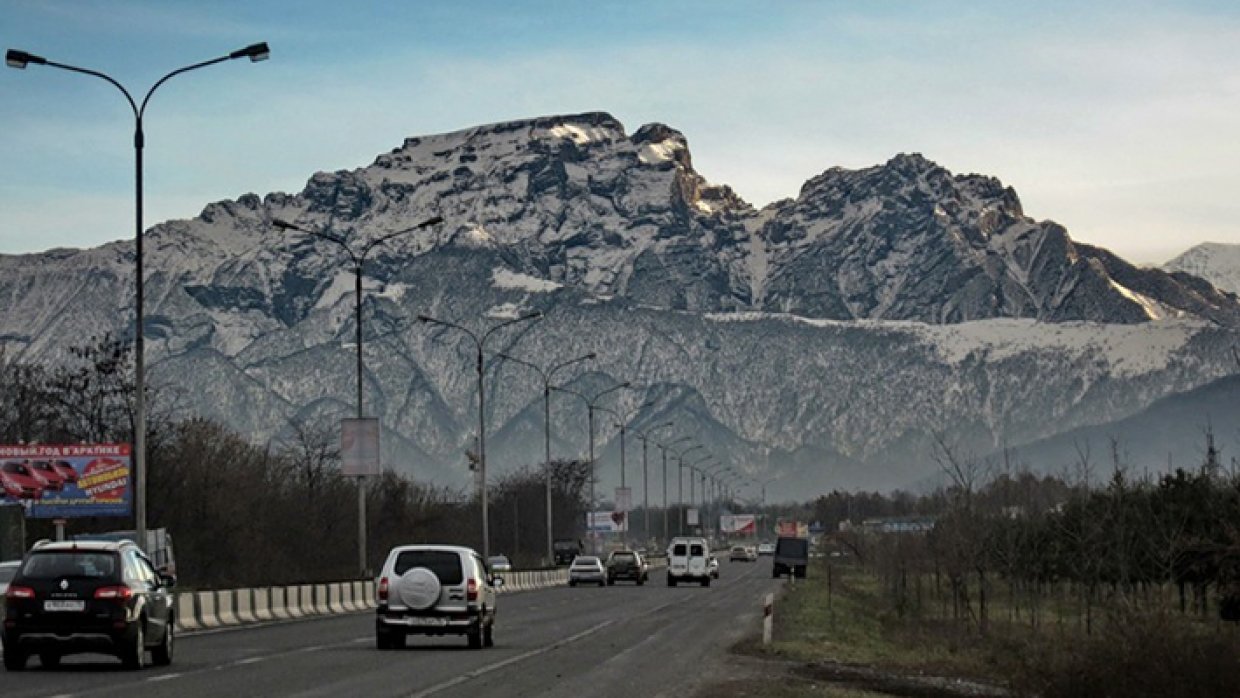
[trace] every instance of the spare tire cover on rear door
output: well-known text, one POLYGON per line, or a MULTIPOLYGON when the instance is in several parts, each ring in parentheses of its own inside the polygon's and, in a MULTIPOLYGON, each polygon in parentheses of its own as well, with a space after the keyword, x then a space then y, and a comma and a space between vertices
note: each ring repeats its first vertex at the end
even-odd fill
POLYGON ((430 570, 424 567, 416 567, 407 571, 399 580, 397 584, 397 590, 400 600, 409 608, 421 610, 434 606, 439 601, 441 590, 441 585, 437 576, 430 570))

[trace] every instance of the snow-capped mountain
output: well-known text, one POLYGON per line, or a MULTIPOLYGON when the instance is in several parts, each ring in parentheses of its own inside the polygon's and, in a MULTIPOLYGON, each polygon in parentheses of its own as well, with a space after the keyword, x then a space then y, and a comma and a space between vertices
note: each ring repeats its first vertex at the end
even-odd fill
POLYGON ((1203 243, 1193 247, 1165 264, 1162 269, 1169 272, 1184 272, 1207 280, 1219 289, 1240 295, 1240 245, 1219 243, 1203 243))
MULTIPOLYGON (((446 221, 434 229, 398 235, 373 249, 364 267, 366 411, 383 419, 386 463, 440 481, 461 482, 476 429, 475 345, 461 332, 414 322, 421 313, 479 330, 534 308, 547 317, 493 334, 487 346, 544 366, 593 351, 600 357, 563 381, 584 394, 630 381, 608 404, 623 414, 649 401, 631 428, 675 422, 663 435, 692 435, 721 460, 748 472, 783 472, 788 493, 819 486, 894 485, 933 470, 927 445, 940 433, 977 453, 1132 414, 1159 397, 1198 386, 1229 372, 1240 302, 1195 276, 1134 268, 1107 251, 1073 242, 1062 227, 1025 218, 1015 193, 989 177, 954 175, 915 154, 860 171, 829 170, 806 184, 798 197, 757 210, 694 171, 684 135, 655 123, 628 135, 614 117, 594 113, 504 123, 407 140, 365 169, 315 174, 300 194, 249 195, 208 205, 197 219, 156 225, 148 234, 147 332, 153 378, 194 410, 264 439, 287 429, 291 420, 333 422, 354 409, 353 278, 349 259, 331 241, 274 229, 273 218, 341 236, 357 246, 439 215, 446 221)), ((69 347, 132 322, 132 244, 123 241, 94 249, 0 258, 0 335, 30 359, 57 361, 69 347)), ((542 393, 531 370, 491 359, 486 376, 489 461, 498 470, 542 460, 542 393)), ((554 455, 585 454, 585 406, 567 394, 553 403, 554 455)), ((604 486, 619 481, 617 430, 604 419, 598 432, 604 486)), ((630 441, 628 477, 640 472, 638 442, 630 441)))

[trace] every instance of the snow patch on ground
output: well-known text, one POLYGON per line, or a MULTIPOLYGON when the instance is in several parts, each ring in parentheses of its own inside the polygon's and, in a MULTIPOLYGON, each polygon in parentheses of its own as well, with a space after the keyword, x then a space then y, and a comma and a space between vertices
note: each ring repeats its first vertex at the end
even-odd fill
POLYGON ((678 142, 669 139, 658 143, 647 143, 642 146, 638 153, 639 160, 646 164, 656 164, 672 160, 680 146, 678 142))
POLYGON ((561 124, 550 128, 548 132, 552 137, 569 139, 578 144, 583 144, 593 142, 608 141, 612 139, 614 135, 613 131, 607 128, 599 127, 584 127, 572 124, 561 124))
POLYGON ((515 319, 521 316, 521 308, 515 303, 508 302, 491 307, 485 312, 484 316, 491 319, 500 320, 508 320, 515 319))
POLYGON ((492 285, 497 288, 524 291, 534 293, 545 293, 554 291, 562 287, 562 284, 521 273, 515 272, 505 268, 495 268, 492 272, 492 285))

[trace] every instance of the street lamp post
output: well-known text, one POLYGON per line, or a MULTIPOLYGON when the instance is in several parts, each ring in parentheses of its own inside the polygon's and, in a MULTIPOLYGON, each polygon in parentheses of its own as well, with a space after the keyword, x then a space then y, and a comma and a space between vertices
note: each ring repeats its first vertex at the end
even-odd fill
POLYGON ((674 446, 682 443, 691 440, 690 436, 685 435, 667 444, 655 444, 660 448, 662 459, 663 531, 663 540, 665 544, 670 540, 669 521, 668 484, 667 461, 667 452, 674 446))
MULTIPOLYGON (((363 354, 363 295, 362 278, 366 259, 371 250, 393 238, 424 229, 442 222, 442 217, 435 216, 410 228, 386 234, 369 241, 362 246, 360 253, 355 250, 344 237, 327 231, 307 228, 279 219, 272 219, 272 225, 280 230, 298 232, 331 242, 341 247, 352 261, 355 280, 356 411, 356 417, 361 420, 364 416, 363 377, 364 373, 363 354)), ((358 473, 358 551, 360 575, 364 577, 368 575, 367 528, 365 474, 358 473)))
POLYGON ((679 508, 678 521, 678 535, 683 535, 684 531, 685 520, 687 516, 687 510, 685 509, 683 473, 684 469, 684 457, 688 454, 696 450, 705 448, 700 444, 695 444, 686 450, 682 451, 677 454, 678 467, 677 471, 678 477, 678 495, 677 499, 679 508))
POLYGON ((643 493, 644 531, 647 541, 653 538, 651 534, 649 516, 648 462, 648 445, 650 433, 660 429, 672 427, 673 423, 669 421, 649 428, 644 431, 635 430, 636 435, 642 442, 643 493))
POLYGON ((460 325, 425 315, 418 315, 417 319, 422 323, 438 325, 460 331, 473 341, 477 349, 476 360, 478 399, 478 434, 482 531, 483 559, 489 559, 489 527, 486 454, 485 445, 485 402, 484 379, 484 349, 487 339, 498 330, 520 322, 539 319, 544 316, 540 311, 535 312, 499 323, 489 328, 480 336, 476 333, 460 325))
POLYGON ((550 396, 552 387, 551 382, 556 372, 571 365, 596 358, 596 353, 590 353, 553 365, 545 369, 534 364, 504 353, 496 354, 499 358, 508 360, 536 371, 543 381, 544 412, 545 462, 546 496, 546 521, 547 565, 554 564, 552 501, 552 482, 550 446, 551 442, 550 423, 550 396))
MULTIPOLYGON (((654 405, 654 401, 648 401, 624 413, 601 407, 597 408, 616 417, 617 421, 616 425, 620 430, 621 468, 620 489, 627 489, 626 478, 626 454, 625 439, 628 421, 642 410, 654 405)), ((628 510, 625 510, 626 524, 623 539, 627 546, 628 510)), ((631 509, 631 498, 630 496, 629 508, 631 509)))
MULTIPOLYGON (((595 444, 594 433, 594 413, 598 408, 598 400, 610 393, 630 387, 631 383, 626 381, 612 386, 589 397, 584 394, 564 387, 552 386, 551 389, 577 396, 586 402, 588 410, 590 481, 590 488, 589 505, 587 513, 587 525, 592 514, 595 503, 595 461, 594 448, 595 444)), ((588 531, 591 535, 591 552, 597 554, 597 540, 592 531, 588 531)))
POLYGON ((56 62, 24 51, 11 49, 6 52, 6 65, 16 69, 24 69, 30 64, 43 65, 99 78, 119 89, 131 108, 135 122, 134 136, 135 168, 135 327, 134 478, 135 524, 137 542, 143 549, 147 549, 146 491, 147 481, 146 441, 145 367, 143 252, 143 160, 144 140, 143 121, 146 107, 155 91, 168 80, 177 75, 219 63, 244 57, 256 62, 266 60, 271 54, 266 42, 254 44, 219 57, 180 68, 163 76, 149 89, 139 104, 125 87, 115 79, 101 72, 56 62))

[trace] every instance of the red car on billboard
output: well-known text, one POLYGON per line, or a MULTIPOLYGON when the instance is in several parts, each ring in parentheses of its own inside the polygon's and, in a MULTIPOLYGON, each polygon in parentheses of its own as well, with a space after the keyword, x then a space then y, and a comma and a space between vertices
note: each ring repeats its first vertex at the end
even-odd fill
POLYGON ((0 466, 0 485, 5 495, 19 499, 42 499, 43 488, 39 480, 32 474, 31 469, 21 462, 9 461, 0 466))
POLYGON ((78 473, 69 462, 61 460, 52 462, 52 466, 62 477, 66 483, 76 484, 78 481, 78 473))
POLYGON ((63 490, 66 481, 63 475, 59 473, 50 461, 27 461, 27 465, 33 477, 40 481, 44 490, 58 492, 63 490))

